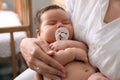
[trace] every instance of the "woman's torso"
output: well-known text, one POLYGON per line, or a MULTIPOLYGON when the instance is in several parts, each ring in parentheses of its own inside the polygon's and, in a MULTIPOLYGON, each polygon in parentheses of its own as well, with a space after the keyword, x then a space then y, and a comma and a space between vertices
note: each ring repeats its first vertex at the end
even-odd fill
POLYGON ((98 67, 101 71, 102 72, 110 78, 114 80, 120 80, 118 69, 120 69, 120 62, 119 64, 120 57, 119 59, 120 54, 120 50, 119 46, 120 42, 120 35, 119 37, 120 31, 120 8, 119 10, 120 5, 120 0, 116 0, 117 1, 119 1, 119 3, 117 2, 113 2, 114 0, 77 0, 68 0, 70 4, 69 7, 70 5, 68 12, 73 14, 70 14, 73 23, 74 29, 74 38, 78 40, 83 41, 89 46, 89 53, 88 53, 90 61, 93 66, 98 67), (109 9, 108 7, 109 5, 109 9))

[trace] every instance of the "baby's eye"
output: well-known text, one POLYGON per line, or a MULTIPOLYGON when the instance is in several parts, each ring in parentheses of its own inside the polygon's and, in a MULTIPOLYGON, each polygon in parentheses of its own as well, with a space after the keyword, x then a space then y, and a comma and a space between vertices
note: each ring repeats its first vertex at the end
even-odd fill
POLYGON ((67 21, 63 21, 63 24, 70 24, 71 23, 68 19, 67 21))
POLYGON ((49 22, 46 24, 51 25, 55 25, 57 23, 55 22, 49 22))

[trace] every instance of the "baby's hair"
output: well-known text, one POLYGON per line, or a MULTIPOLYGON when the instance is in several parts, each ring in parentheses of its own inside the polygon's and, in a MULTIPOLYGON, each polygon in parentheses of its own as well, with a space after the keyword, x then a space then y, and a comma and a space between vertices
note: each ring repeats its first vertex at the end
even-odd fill
POLYGON ((64 11, 65 11, 63 8, 57 5, 49 5, 45 7, 44 7, 37 11, 39 12, 36 13, 35 20, 35 25, 36 23, 38 30, 40 26, 40 18, 43 13, 49 10, 56 9, 60 9, 64 11))

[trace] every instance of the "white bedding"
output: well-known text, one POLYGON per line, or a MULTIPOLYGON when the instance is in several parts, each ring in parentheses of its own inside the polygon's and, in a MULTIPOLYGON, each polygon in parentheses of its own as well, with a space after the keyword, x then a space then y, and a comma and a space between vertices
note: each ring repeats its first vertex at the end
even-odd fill
POLYGON ((11 11, 0 11, 0 27, 4 27, 17 26, 21 25, 20 21, 17 14, 11 11))
POLYGON ((29 68, 27 69, 14 79, 15 80, 35 80, 35 76, 36 72, 29 68))
MULTIPOLYGON (((0 28, 3 27, 18 26, 22 25, 21 24, 19 19, 16 13, 15 13, 11 11, 0 11, 0 28)), ((10 41, 10 33, 0 33, 0 57, 6 57, 11 56, 10 41)), ((15 32, 14 35, 15 42, 16 52, 17 54, 20 50, 19 49, 19 45, 22 39, 26 37, 26 33, 22 31, 23 32, 15 32)))

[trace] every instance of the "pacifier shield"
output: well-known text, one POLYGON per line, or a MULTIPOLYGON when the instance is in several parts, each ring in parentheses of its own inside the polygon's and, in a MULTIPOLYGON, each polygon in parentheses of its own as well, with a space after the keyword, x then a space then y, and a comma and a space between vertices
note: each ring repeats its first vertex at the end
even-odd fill
POLYGON ((67 28, 61 27, 62 28, 58 28, 55 33, 55 36, 56 40, 67 40, 69 37, 69 32, 67 28))

